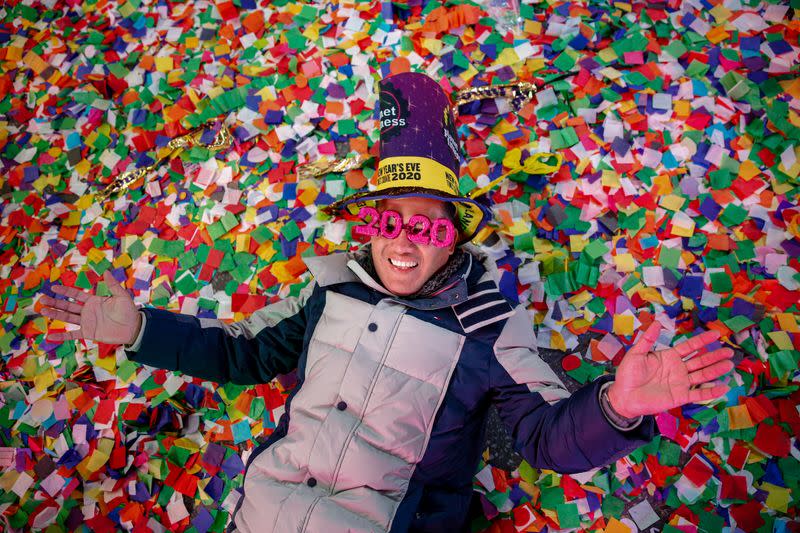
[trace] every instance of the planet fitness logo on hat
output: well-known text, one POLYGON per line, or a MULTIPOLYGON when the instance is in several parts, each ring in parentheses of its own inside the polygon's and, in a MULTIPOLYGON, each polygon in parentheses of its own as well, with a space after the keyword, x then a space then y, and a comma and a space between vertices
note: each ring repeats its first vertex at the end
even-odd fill
POLYGON ((408 101, 403 96, 394 86, 389 83, 384 83, 380 95, 380 109, 381 141, 384 142, 399 135, 401 128, 406 126, 409 113, 408 101))
POLYGON ((447 144, 450 149, 456 163, 457 165, 460 160, 460 153, 459 146, 455 139, 456 135, 455 127, 452 120, 452 116, 449 107, 445 107, 443 111, 443 135, 447 144))

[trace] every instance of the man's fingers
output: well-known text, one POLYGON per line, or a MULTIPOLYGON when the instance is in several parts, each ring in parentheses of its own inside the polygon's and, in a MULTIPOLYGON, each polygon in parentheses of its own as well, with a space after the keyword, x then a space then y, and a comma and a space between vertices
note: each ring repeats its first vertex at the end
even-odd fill
POLYGON ((727 385, 717 385, 717 386, 706 388, 689 390, 688 402, 695 403, 711 400, 722 396, 728 392, 729 388, 727 385))
POLYGON ((83 338, 83 334, 81 329, 71 331, 48 334, 46 337, 47 341, 52 342, 62 342, 68 340, 74 340, 78 339, 83 338))
POLYGON ((62 300, 43 295, 40 300, 43 306, 45 306, 43 310, 49 308, 66 311, 78 315, 82 312, 83 305, 75 302, 71 302, 66 300, 62 300))
POLYGON ((691 385, 699 385, 707 382, 712 381, 729 372, 734 366, 732 362, 727 360, 723 360, 689 374, 689 380, 691 385))
POLYGON ((103 275, 104 275, 104 280, 113 296, 118 297, 122 296, 130 298, 130 295, 124 287, 113 276, 110 271, 111 270, 106 270, 103 275))
POLYGON ((692 372, 708 366, 720 361, 730 359, 734 353, 732 349, 728 348, 721 348, 711 352, 696 356, 685 362, 687 371, 692 372))
POLYGON ((709 330, 687 339, 670 349, 680 357, 684 357, 698 350, 719 339, 720 333, 714 330, 709 330))
POLYGON ((79 314, 70 313, 62 310, 50 308, 44 308, 41 310, 41 314, 50 318, 73 324, 81 324, 81 318, 79 314))
POLYGON ((645 355, 651 350, 659 336, 661 329, 661 324, 654 320, 647 329, 639 341, 628 351, 627 355, 645 355))
POLYGON ((75 288, 62 285, 53 285, 51 288, 52 291, 57 294, 61 294, 74 299, 80 302, 85 302, 92 296, 84 291, 79 290, 75 288))

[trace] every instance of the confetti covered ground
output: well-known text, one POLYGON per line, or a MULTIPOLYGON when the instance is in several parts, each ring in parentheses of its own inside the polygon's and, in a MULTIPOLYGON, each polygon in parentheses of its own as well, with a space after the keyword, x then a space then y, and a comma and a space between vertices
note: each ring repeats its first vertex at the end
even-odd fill
POLYGON ((73 328, 40 316, 38 298, 56 282, 109 294, 101 275, 109 268, 142 305, 228 321, 243 319, 261 306, 296 293, 309 280, 301 257, 347 250, 351 245, 348 222, 325 219, 317 208, 371 183, 374 167, 300 180, 296 167, 323 157, 373 156, 377 147, 376 81, 391 72, 424 71, 449 90, 575 73, 540 92, 517 113, 502 99, 463 105, 457 122, 465 156, 460 186, 465 193, 508 171, 513 175, 488 195, 496 216, 482 244, 502 271, 501 291, 532 309, 540 348, 559 350, 561 369, 579 384, 613 369, 643 322, 661 321, 664 346, 703 329, 719 330, 738 350, 729 394, 718 401, 671 410, 657 418, 661 436, 628 457, 593 473, 568 476, 521 466, 508 472, 486 462, 476 474, 474 531, 602 530, 617 533, 657 526, 665 531, 798 531, 800 300, 800 84, 799 1, 698 0, 643 3, 592 1, 522 3, 518 23, 471 3, 328 2, 311 5, 284 1, 9 0, 0 7, 0 321, 0 463, 0 513, 8 529, 59 531, 223 531, 242 485, 243 457, 276 426, 292 378, 250 388, 215 384, 130 363, 120 347, 84 342, 47 343, 45 333, 73 328), (97 194, 123 171, 150 166, 169 151, 169 140, 208 122, 207 142, 224 121, 234 135, 231 148, 188 148, 104 203, 97 194), (562 153, 565 164, 550 177, 515 172, 530 153, 562 153))

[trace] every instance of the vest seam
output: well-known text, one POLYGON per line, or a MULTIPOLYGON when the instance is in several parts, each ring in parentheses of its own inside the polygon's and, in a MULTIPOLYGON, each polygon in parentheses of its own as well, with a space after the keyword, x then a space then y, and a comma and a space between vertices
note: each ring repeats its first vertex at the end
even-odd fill
MULTIPOLYGON (((465 335, 460 335, 460 340, 457 352, 454 357, 454 361, 451 365, 447 378, 442 389, 437 406, 426 430, 426 438, 422 450, 422 454, 419 460, 412 465, 411 471, 408 480, 409 486, 417 467, 429 445, 438 412, 442 405, 447 394, 452 376, 461 358, 466 340, 465 335)), ((396 515, 399 508, 399 502, 389 521, 388 531, 390 530, 394 521, 396 515)), ((402 500, 408 492, 408 486, 404 492, 402 500)), ((425 489, 423 484, 422 490, 425 489)))

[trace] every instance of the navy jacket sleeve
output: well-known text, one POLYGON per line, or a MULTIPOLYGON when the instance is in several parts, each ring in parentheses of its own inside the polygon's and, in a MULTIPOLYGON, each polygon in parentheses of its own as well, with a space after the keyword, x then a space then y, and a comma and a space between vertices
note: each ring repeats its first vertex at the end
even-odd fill
POLYGON ((600 406, 599 393, 601 385, 614 377, 604 376, 580 389, 570 396, 551 368, 538 357, 529 316, 525 308, 519 307, 506 323, 495 345, 494 354, 490 362, 490 396, 510 433, 516 449, 533 467, 549 469, 564 473, 582 472, 611 463, 650 441, 656 434, 654 417, 644 417, 639 425, 628 431, 620 431, 608 421, 600 406))
POLYGON ((231 382, 246 385, 268 382, 278 374, 288 373, 296 368, 303 346, 307 320, 306 304, 316 285, 312 282, 296 297, 288 298, 260 309, 244 321, 228 324, 215 319, 202 319, 189 315, 148 308, 141 309, 147 318, 139 350, 125 351, 130 360, 155 367, 180 371, 189 375, 221 383, 231 382))

